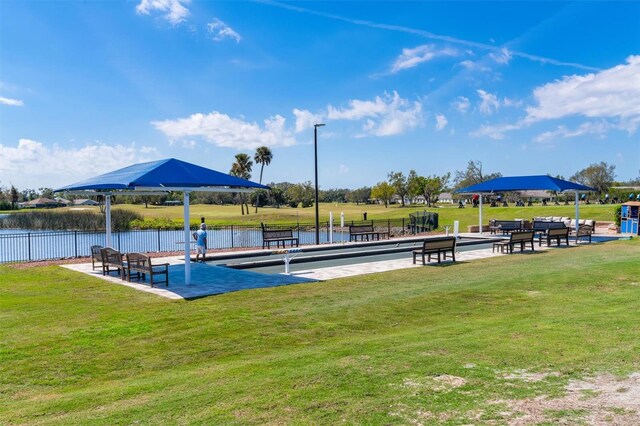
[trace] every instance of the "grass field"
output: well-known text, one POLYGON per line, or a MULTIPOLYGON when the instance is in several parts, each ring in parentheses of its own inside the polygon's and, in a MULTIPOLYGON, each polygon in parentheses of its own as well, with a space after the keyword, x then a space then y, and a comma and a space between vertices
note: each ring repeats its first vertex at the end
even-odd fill
MULTIPOLYGON (((239 292, 191 301, 171 301, 56 267, 20 269, 0 266, 0 424, 358 424, 503 424, 519 416, 517 408, 541 395, 559 399, 569 381, 593 374, 612 373, 621 377, 640 370, 640 240, 636 239, 434 267, 426 267, 324 282, 239 292)), ((542 424, 555 424, 564 420, 576 425, 590 414, 588 409, 571 407, 542 410, 542 424)), ((633 415, 623 407, 614 407, 606 414, 615 420, 633 415)), ((598 401, 598 391, 584 391, 579 402, 598 401)), ((630 389, 620 385, 612 393, 622 395, 630 389)))
MULTIPOLYGON (((315 219, 315 211, 314 207, 293 209, 287 207, 277 208, 260 208, 257 215, 252 207, 250 214, 242 216, 239 206, 224 205, 224 206, 198 204, 190 206, 190 215, 192 224, 197 224, 203 215, 208 223, 220 225, 241 224, 257 225, 263 222, 269 224, 313 223, 315 219)), ((407 206, 403 208, 397 205, 392 205, 387 208, 381 205, 366 205, 321 203, 319 207, 321 221, 328 221, 330 210, 334 215, 334 223, 339 223, 340 213, 344 212, 346 221, 361 221, 365 211, 369 220, 381 220, 399 218, 408 218, 410 213, 426 210, 424 205, 407 206)), ((483 211, 483 222, 488 223, 489 219, 530 219, 535 216, 575 216, 575 205, 547 206, 535 205, 531 207, 494 207, 484 206, 483 211)), ((478 209, 470 207, 459 209, 455 206, 444 205, 437 208, 426 209, 438 213, 440 226, 452 225, 454 220, 460 220, 461 229, 465 230, 468 225, 478 225, 478 209)), ((122 204, 114 206, 115 209, 126 209, 141 213, 147 220, 160 219, 169 219, 182 222, 183 206, 151 206, 122 204)), ((580 205, 580 217, 602 221, 614 221, 614 205, 592 205, 580 205)), ((97 206, 89 210, 99 211, 97 206)), ((57 209, 62 212, 67 209, 57 209)))

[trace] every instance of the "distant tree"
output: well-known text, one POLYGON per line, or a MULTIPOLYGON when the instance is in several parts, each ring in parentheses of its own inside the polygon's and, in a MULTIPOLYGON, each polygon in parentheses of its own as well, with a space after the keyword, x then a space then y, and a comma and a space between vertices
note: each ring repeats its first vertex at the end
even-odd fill
POLYGON ((395 193, 401 198, 401 204, 404 208, 405 204, 404 200, 408 193, 408 181, 406 176, 401 172, 393 172, 393 171, 388 174, 388 181, 391 186, 395 189, 395 193))
POLYGON ((269 200, 270 204, 278 208, 282 205, 286 204, 287 200, 285 194, 285 192, 280 188, 271 186, 271 191, 269 191, 269 200))
MULTIPOLYGON (((269 148, 265 146, 260 146, 262 147, 257 148, 256 152, 254 155, 254 160, 256 164, 260 164, 261 166, 260 170, 259 183, 262 183, 263 171, 264 167, 269 165, 273 158, 273 154, 269 148)), ((256 192, 256 200, 255 213, 258 213, 258 208, 260 196, 260 192, 256 192)))
POLYGON ((456 171, 454 177, 454 189, 458 189, 481 183, 502 176, 502 174, 498 172, 489 174, 483 174, 482 163, 483 162, 470 160, 467 165, 466 169, 462 171, 456 171))
POLYGON ((385 208, 387 208, 390 201, 393 196, 396 192, 394 187, 387 182, 380 182, 374 186, 371 190, 371 197, 380 200, 384 201, 385 208))
POLYGON ((421 176, 419 176, 415 170, 410 170, 407 179, 407 190, 409 195, 412 199, 417 196, 422 195, 422 189, 421 180, 424 178, 421 176))
POLYGON ((289 205, 294 208, 300 205, 304 208, 312 206, 315 200, 315 195, 314 188, 310 181, 309 181, 298 184, 294 184, 288 187, 286 191, 286 195, 289 205))
POLYGON ((570 179, 572 180, 594 188, 598 194, 606 193, 612 185, 615 179, 615 165, 610 165, 605 162, 601 162, 596 164, 592 164, 586 168, 575 173, 570 179))
POLYGON ((433 175, 425 178, 424 187, 422 188, 423 194, 422 194, 425 198, 428 206, 430 207, 432 203, 437 202, 438 196, 447 188, 450 177, 450 173, 440 176, 433 175))
POLYGON ((35 190, 31 189, 25 189, 19 193, 19 200, 17 201, 29 201, 33 200, 38 197, 37 196, 37 192, 35 190))
MULTIPOLYGON (((243 153, 240 153, 235 156, 236 161, 233 164, 230 173, 233 176, 239 177, 245 179, 250 180, 253 163, 248 155, 243 153)), ((249 215, 249 206, 245 203, 245 198, 243 193, 239 193, 239 197, 241 206, 242 215, 246 214, 244 208, 246 204, 247 212, 249 215)))
POLYGON ((371 198, 371 194, 372 188, 370 187, 363 187, 351 191, 348 195, 348 201, 353 202, 357 204, 361 203, 365 203, 371 198))
POLYGON ((350 190, 345 188, 338 188, 321 191, 322 195, 321 199, 325 202, 339 203, 343 203, 347 201, 348 195, 350 192, 350 190))
POLYGON ((53 189, 51 188, 46 187, 42 187, 38 189, 38 192, 40 197, 49 198, 53 198, 53 189))
POLYGON ((16 210, 16 206, 19 200, 19 193, 15 187, 15 186, 12 185, 10 189, 10 198, 12 209, 16 210))

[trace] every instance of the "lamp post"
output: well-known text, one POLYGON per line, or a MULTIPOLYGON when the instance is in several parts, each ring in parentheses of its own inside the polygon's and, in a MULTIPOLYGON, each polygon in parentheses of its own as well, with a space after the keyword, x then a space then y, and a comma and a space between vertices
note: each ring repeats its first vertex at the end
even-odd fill
POLYGON ((322 123, 314 124, 314 152, 315 174, 315 237, 316 245, 319 245, 319 200, 318 177, 318 173, 317 150, 317 134, 318 128, 326 125, 322 123))

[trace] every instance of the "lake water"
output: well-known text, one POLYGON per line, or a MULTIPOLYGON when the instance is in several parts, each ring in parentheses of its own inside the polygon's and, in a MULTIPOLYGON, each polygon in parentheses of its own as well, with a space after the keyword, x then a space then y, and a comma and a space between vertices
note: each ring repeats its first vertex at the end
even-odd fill
MULTIPOLYGON (((4 262, 37 260, 89 256, 91 245, 106 246, 106 237, 104 231, 98 232, 74 231, 41 231, 0 229, 0 263, 4 262)), ((122 252, 152 252, 179 251, 184 250, 184 230, 155 230, 138 230, 122 232, 113 232, 112 237, 112 246, 122 252)), ((262 247, 262 234, 259 228, 243 229, 231 227, 224 229, 207 229, 209 248, 215 249, 262 247)), ((313 244, 315 240, 315 231, 294 231, 294 236, 298 236, 300 244, 313 244)), ((333 242, 348 240, 348 233, 334 233, 333 242)), ((324 229, 320 234, 320 243, 328 242, 328 234, 324 229)))

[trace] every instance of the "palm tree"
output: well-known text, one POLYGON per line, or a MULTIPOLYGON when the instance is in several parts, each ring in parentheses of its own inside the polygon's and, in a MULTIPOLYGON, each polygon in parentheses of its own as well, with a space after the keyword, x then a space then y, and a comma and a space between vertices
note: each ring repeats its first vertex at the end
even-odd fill
MULTIPOLYGON (((248 155, 243 153, 240 153, 235 156, 236 161, 233 164, 230 173, 233 176, 239 177, 245 179, 250 180, 253 163, 248 155)), ((244 197, 242 193, 240 193, 242 215, 245 215, 244 211, 245 203, 244 197)), ((249 209, 247 203, 247 214, 249 214, 249 209)))
MULTIPOLYGON (((269 165, 273 157, 271 150, 267 146, 262 146, 257 149, 254 155, 254 159, 255 163, 261 165, 259 181, 260 185, 262 183, 263 171, 264 167, 269 165)), ((258 211, 259 199, 259 191, 256 196, 256 202, 255 213, 259 212, 258 211)))

